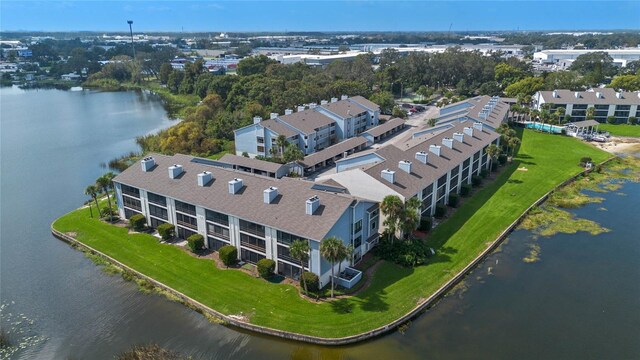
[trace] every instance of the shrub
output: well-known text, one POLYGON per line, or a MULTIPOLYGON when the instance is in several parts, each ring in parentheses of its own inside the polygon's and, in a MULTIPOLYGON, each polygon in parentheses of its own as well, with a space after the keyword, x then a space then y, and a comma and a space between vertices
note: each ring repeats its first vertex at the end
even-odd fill
POLYGON ((232 266, 236 263, 237 259, 237 248, 231 245, 225 245, 219 249, 219 255, 220 259, 227 267, 232 266))
POLYGON ((500 165, 504 165, 507 161, 507 155, 503 154, 502 154, 498 156, 498 162, 500 165))
POLYGON ((638 122, 638 118, 634 116, 630 117, 629 118, 629 124, 634 125, 636 125, 638 122))
POLYGON ((617 122, 615 116, 610 116, 608 117, 607 118, 607 122, 610 124, 615 124, 617 122))
POLYGON ((175 226, 169 223, 164 223, 159 225, 158 225, 156 229, 164 241, 172 239, 175 235, 175 226))
POLYGON ((426 232, 430 230, 432 226, 432 219, 429 217, 422 217, 418 228, 419 231, 426 232))
POLYGON ((480 172, 480 176, 483 180, 484 179, 488 176, 489 173, 487 169, 482 169, 480 172))
POLYGON ((582 167, 586 166, 587 163, 592 162, 592 158, 590 157, 582 157, 580 160, 579 166, 580 165, 582 167))
POLYGON ((193 253, 195 253, 200 250, 204 247, 204 237, 200 234, 193 234, 187 238, 188 245, 190 249, 193 253))
POLYGON ((472 187, 471 184, 468 184, 466 183, 461 185, 460 195, 464 197, 470 195, 472 187))
POLYGON ((482 183, 482 177, 478 176, 473 176, 472 179, 472 185, 475 187, 477 187, 481 185, 482 183))
POLYGON ((445 205, 441 204, 436 204, 435 212, 434 217, 439 218, 443 218, 446 213, 447 209, 445 205))
POLYGON ((386 237, 381 239, 378 245, 374 249, 375 255, 386 260, 391 261, 403 266, 411 267, 424 264, 431 255, 430 249, 422 239, 415 239, 400 241, 391 241, 386 237))
POLYGON ((315 292, 319 291, 319 280, 318 276, 314 273, 306 271, 301 275, 300 280, 300 285, 303 290, 304 288, 303 278, 305 282, 306 280, 307 290, 310 292, 315 292))
POLYGON ((258 272, 261 278, 268 279, 273 275, 275 268, 275 263, 273 260, 264 258, 266 259, 262 259, 257 262, 257 266, 258 272))
POLYGON ((457 193, 453 192, 452 191, 449 195, 449 206, 454 208, 458 206, 459 200, 459 196, 457 193))
POLYGON ((131 227, 136 231, 140 231, 144 230, 146 223, 146 219, 144 215, 142 214, 136 214, 132 216, 131 216, 129 220, 131 227))

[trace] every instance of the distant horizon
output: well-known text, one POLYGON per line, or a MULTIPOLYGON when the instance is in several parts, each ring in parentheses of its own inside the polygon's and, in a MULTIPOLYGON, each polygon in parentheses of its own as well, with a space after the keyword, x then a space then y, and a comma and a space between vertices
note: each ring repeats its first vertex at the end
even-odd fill
POLYGON ((105 2, 83 1, 27 1, 1 0, 0 5, 0 32, 128 32, 127 20, 133 20, 134 33, 162 32, 168 33, 237 32, 283 33, 300 32, 344 33, 381 32, 455 32, 541 32, 638 31, 640 27, 640 1, 494 1, 438 1, 430 2, 408 1, 263 1, 115 1, 105 2))

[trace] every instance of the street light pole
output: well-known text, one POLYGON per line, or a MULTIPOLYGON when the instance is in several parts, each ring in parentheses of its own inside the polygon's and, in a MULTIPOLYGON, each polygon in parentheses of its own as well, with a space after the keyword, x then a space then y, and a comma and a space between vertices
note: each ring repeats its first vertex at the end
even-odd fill
POLYGON ((131 41, 133 56, 134 61, 135 59, 135 50, 133 37, 132 30, 132 26, 133 22, 132 20, 128 20, 127 23, 129 24, 130 30, 131 41))

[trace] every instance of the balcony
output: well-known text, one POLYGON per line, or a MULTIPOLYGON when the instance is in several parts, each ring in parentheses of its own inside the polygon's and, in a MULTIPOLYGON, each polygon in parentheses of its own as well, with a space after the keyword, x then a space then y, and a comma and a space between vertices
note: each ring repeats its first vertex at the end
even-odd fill
POLYGON ((184 221, 178 220, 177 219, 177 224, 191 229, 197 230, 197 224, 194 224, 196 225, 184 221))

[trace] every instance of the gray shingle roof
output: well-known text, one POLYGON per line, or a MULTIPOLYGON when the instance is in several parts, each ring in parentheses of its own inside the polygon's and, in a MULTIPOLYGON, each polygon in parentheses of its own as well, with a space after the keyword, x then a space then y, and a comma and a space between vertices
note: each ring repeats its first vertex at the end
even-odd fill
POLYGON ((251 168, 258 170, 275 173, 280 170, 283 166, 282 164, 251 158, 249 158, 232 154, 226 154, 217 161, 219 162, 251 168))
POLYGON ((379 105, 363 97, 358 95, 359 96, 354 96, 350 98, 349 99, 371 110, 377 111, 381 110, 380 109, 379 105))
POLYGON ((349 118, 361 113, 368 111, 363 107, 357 104, 346 99, 347 100, 340 100, 334 103, 329 103, 321 106, 327 110, 343 118, 349 118))
POLYGON ((299 134, 296 131, 281 123, 276 119, 269 119, 260 122, 259 124, 264 127, 272 130, 279 135, 283 135, 288 138, 299 134))
POLYGON ((402 150, 392 145, 381 148, 376 153, 386 160, 364 169, 366 173, 377 179, 386 186, 408 198, 416 194, 429 184, 434 182, 453 168, 499 137, 498 134, 485 128, 482 132, 474 128, 474 137, 464 134, 464 144, 454 140, 454 150, 442 145, 442 139, 446 137, 453 138, 453 132, 463 133, 463 127, 472 127, 472 122, 465 121, 456 124, 452 127, 406 149, 402 150), (395 184, 381 178, 381 171, 388 168, 395 171, 395 184), (408 160, 412 162, 412 172, 410 175, 397 167, 400 160, 408 160), (426 151, 428 155, 428 164, 423 164, 414 158, 417 151, 426 151), (429 151, 429 145, 441 145, 441 155, 437 156, 429 151))
POLYGON ((399 118, 395 118, 385 122, 385 123, 367 130, 364 132, 374 137, 379 136, 392 129, 403 126, 405 124, 405 120, 399 118))
POLYGON ((309 239, 321 241, 353 202, 354 198, 348 195, 331 193, 312 189, 314 183, 305 180, 288 178, 276 179, 248 174, 244 172, 221 168, 192 162, 193 156, 181 155, 168 156, 151 153, 157 164, 151 172, 142 171, 139 162, 133 165, 117 176, 113 181, 143 189, 188 203, 282 230, 309 239), (314 215, 305 215, 306 200, 315 195, 319 196, 321 205, 314 215), (264 204, 263 199, 263 191, 271 186, 277 187, 280 195, 272 204, 264 204), (211 171, 215 180, 203 188, 197 185, 197 174, 205 171, 211 171), (243 179, 244 186, 240 193, 233 195, 228 192, 228 182, 236 178, 243 179), (177 179, 170 179, 167 169, 174 164, 183 165, 184 173, 177 179))
POLYGON ((309 109, 299 112, 295 112, 288 115, 279 116, 279 120, 288 124, 306 134, 311 134, 318 128, 335 123, 335 121, 329 117, 313 109, 309 109))
POLYGON ((605 105, 609 104, 620 105, 640 105, 640 93, 634 92, 621 92, 622 98, 617 98, 615 89, 607 88, 602 88, 591 92, 584 91, 578 92, 579 97, 575 96, 576 91, 564 90, 556 90, 559 97, 553 97, 553 91, 539 91, 540 95, 546 103, 563 104, 594 104, 605 105), (603 97, 599 98, 596 97, 596 93, 601 93, 603 97))
POLYGON ((332 158, 347 151, 352 150, 353 148, 365 145, 367 141, 364 137, 358 136, 359 137, 350 138, 339 143, 326 148, 322 150, 306 156, 302 162, 305 166, 310 167, 332 158))

